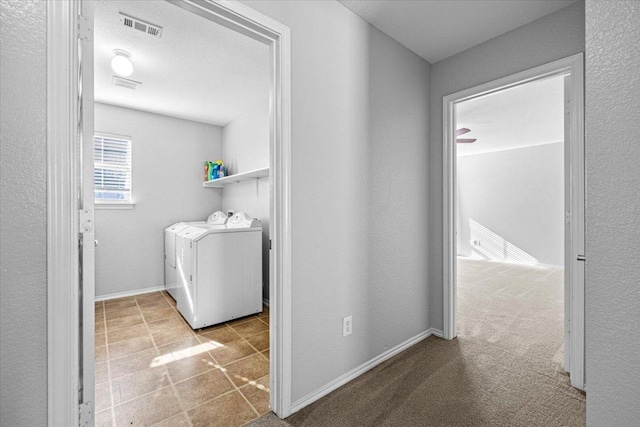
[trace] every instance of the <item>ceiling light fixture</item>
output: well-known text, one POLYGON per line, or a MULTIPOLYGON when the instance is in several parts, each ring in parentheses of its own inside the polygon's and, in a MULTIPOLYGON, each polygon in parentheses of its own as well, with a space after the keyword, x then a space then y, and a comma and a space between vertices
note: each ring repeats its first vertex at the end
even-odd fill
POLYGON ((114 56, 111 62, 111 67, 116 74, 126 77, 131 75, 133 72, 133 65, 130 59, 130 54, 124 50, 117 49, 113 50, 114 56))

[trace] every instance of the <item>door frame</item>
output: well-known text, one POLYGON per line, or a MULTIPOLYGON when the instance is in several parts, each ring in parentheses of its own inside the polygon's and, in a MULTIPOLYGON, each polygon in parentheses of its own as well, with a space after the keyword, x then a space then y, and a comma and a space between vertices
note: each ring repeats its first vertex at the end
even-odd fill
POLYGON ((452 94, 443 98, 443 282, 443 337, 450 340, 456 337, 456 256, 457 252, 456 231, 456 210, 455 195, 456 181, 455 104, 512 87, 553 76, 570 75, 570 83, 567 89, 570 99, 565 111, 568 117, 569 142, 565 152, 570 158, 565 164, 569 166, 570 185, 566 187, 570 192, 570 211, 566 213, 569 225, 570 243, 571 247, 566 253, 568 257, 565 262, 565 343, 569 342, 564 351, 569 353, 565 363, 565 368, 570 374, 572 386, 585 390, 585 341, 584 318, 585 314, 584 273, 584 261, 577 258, 584 257, 584 188, 585 183, 584 164, 584 54, 581 53, 452 94))
MULTIPOLYGON (((60 0, 47 3, 47 251, 48 273, 47 277, 48 319, 48 426, 77 425, 80 415, 87 416, 82 407, 89 407, 88 420, 92 420, 92 402, 82 401, 79 389, 83 386, 80 371, 82 356, 81 302, 80 251, 78 247, 82 201, 79 190, 82 183, 82 164, 79 159, 82 154, 82 128, 78 126, 82 110, 78 77, 81 72, 92 73, 94 64, 82 64, 79 57, 78 41, 82 33, 91 35, 93 16, 79 17, 84 0, 60 0)), ((192 0, 166 0, 271 46, 272 60, 272 90, 270 96, 271 125, 270 134, 270 189, 271 209, 270 234, 272 241, 270 261, 270 328, 271 368, 270 401, 272 409, 281 419, 291 414, 291 37, 288 27, 236 1, 192 0)), ((94 296, 91 288, 85 295, 94 296)))

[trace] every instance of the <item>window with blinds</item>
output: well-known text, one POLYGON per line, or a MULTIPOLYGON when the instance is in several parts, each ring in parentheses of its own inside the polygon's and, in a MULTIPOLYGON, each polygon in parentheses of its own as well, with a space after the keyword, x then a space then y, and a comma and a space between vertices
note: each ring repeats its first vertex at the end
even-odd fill
POLYGON ((131 140, 123 137, 118 137, 99 135, 95 135, 94 140, 94 181, 95 203, 131 203, 131 179, 132 171, 131 140))

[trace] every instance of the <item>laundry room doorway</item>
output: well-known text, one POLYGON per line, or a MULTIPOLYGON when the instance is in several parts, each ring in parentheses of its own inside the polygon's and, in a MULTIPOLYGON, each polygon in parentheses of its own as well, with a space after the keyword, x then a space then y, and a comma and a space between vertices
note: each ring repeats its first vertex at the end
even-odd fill
MULTIPOLYGON (((229 407, 234 423, 244 423, 271 410, 283 418, 290 412, 290 172, 290 53, 288 28, 236 2, 221 3, 188 1, 146 2, 73 0, 52 5, 51 23, 72 29, 69 40, 51 39, 65 47, 70 64, 49 67, 53 74, 77 76, 68 93, 57 94, 71 105, 67 123, 61 119, 59 127, 77 138, 77 145, 67 148, 78 155, 60 156, 59 164, 78 174, 54 173, 50 185, 65 184, 58 200, 78 208, 79 246, 75 247, 65 229, 70 223, 51 221, 49 233, 61 235, 55 242, 69 243, 68 250, 52 253, 49 289, 56 289, 58 304, 50 306, 52 323, 49 351, 53 372, 69 373, 69 379, 54 376, 49 385, 54 423, 68 426, 73 418, 109 425, 167 422, 201 422, 229 407), (164 232, 175 223, 186 224, 199 235, 190 242, 199 269, 185 276, 186 263, 173 265, 182 288, 190 287, 183 299, 166 291, 168 271, 164 232), (221 305, 230 290, 214 295, 221 282, 243 290, 221 305), (200 307, 196 322, 193 307, 200 307)), ((176 259, 187 251, 178 247, 176 259)))

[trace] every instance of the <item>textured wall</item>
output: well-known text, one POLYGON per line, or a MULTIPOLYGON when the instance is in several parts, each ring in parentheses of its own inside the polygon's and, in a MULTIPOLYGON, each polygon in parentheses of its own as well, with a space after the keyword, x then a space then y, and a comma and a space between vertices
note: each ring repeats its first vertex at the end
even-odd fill
POLYGON ((0 426, 44 426, 47 422, 47 343, 46 227, 46 3, 42 1, 4 1, 0 2, 0 97, 1 101, 0 162, 0 283, 0 426))
MULTIPOLYGON (((270 128, 269 100, 265 100, 244 113, 226 125, 223 130, 222 160, 228 164, 230 174, 234 174, 269 167, 270 155, 269 144, 270 128)), ((262 271, 263 297, 269 300, 269 251, 270 201, 270 179, 266 177, 257 181, 250 180, 224 186, 222 193, 222 205, 223 211, 232 210, 236 212, 243 211, 261 220, 263 232, 262 237, 262 258, 263 264, 262 271)))
POLYGON ((431 280, 432 326, 441 330, 443 322, 443 308, 442 233, 442 100, 444 96, 575 54, 584 51, 584 3, 578 2, 573 5, 474 47, 437 63, 432 66, 431 81, 431 145, 430 149, 431 189, 431 280))
POLYGON ((587 424, 591 426, 637 426, 640 419, 640 273, 638 258, 640 251, 640 146, 637 141, 640 131, 640 1, 601 1, 587 0, 586 7, 586 168, 587 172, 586 243, 586 346, 587 424))
POLYGON ((458 220, 458 253, 469 257, 473 250, 496 260, 503 260, 506 248, 507 260, 511 262, 532 263, 531 256, 541 264, 564 266, 564 146, 562 142, 459 157, 457 162, 458 192, 457 212, 458 220), (474 221, 493 233, 486 233, 469 220, 474 221), (481 240, 480 246, 471 245, 470 240, 481 240))
POLYGON ((203 161, 216 160, 220 157, 222 149, 222 128, 206 124, 104 104, 95 104, 95 131, 132 137, 132 195, 135 207, 129 210, 95 210, 95 237, 100 242, 96 250, 96 297, 162 286, 164 283, 164 229, 175 222, 206 220, 207 216, 222 206, 221 190, 203 188, 203 161))
POLYGON ((319 1, 292 2, 282 1, 255 1, 248 5, 290 27, 292 32, 292 245, 293 401, 297 400, 383 352, 428 328, 427 226, 428 204, 428 97, 429 65, 422 59, 363 21, 337 2, 319 1), (354 335, 342 338, 342 317, 352 314, 354 335))

